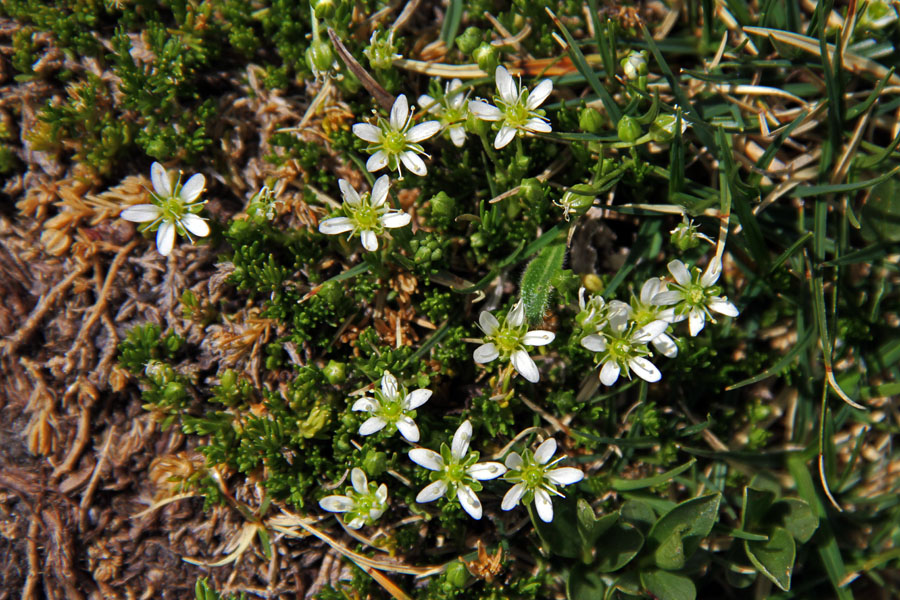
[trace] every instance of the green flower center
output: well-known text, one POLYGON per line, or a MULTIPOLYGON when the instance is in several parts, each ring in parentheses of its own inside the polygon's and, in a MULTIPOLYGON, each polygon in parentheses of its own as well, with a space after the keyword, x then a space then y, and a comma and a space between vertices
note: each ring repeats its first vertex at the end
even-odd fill
POLYGON ((501 354, 510 355, 514 352, 519 349, 522 344, 522 332, 517 329, 502 328, 494 337, 494 342, 501 354))
POLYGON ((524 465, 521 475, 522 481, 528 489, 537 489, 543 484, 544 476, 544 470, 542 466, 537 464, 524 465))
POLYGON ((408 143, 404 132, 392 130, 383 133, 382 145, 385 152, 389 154, 399 154, 405 150, 408 143))
POLYGON ((377 209, 371 206, 368 202, 368 198, 364 198, 360 206, 354 209, 352 217, 359 229, 364 230, 375 230, 379 229, 379 213, 377 209))
POLYGON ((182 219, 186 212, 184 206, 178 197, 170 197, 172 198, 161 199, 161 209, 164 220, 171 222, 177 222, 182 219))
POLYGON ((693 305, 701 305, 705 303, 706 297, 706 292, 705 288, 699 285, 692 285, 687 292, 688 301, 693 305))
POLYGON ((466 470, 464 465, 460 464, 452 464, 447 467, 447 479, 453 482, 459 482, 463 481, 466 477, 466 470))
POLYGON ((530 112, 524 103, 524 97, 522 102, 518 102, 504 106, 505 122, 506 125, 517 128, 522 127, 526 124, 530 117, 530 112))

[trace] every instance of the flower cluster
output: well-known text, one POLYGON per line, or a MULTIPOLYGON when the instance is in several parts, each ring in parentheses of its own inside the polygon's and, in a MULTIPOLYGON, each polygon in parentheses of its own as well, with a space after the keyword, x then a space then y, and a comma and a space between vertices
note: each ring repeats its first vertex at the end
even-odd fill
POLYGON ((737 308, 725 298, 717 295, 722 291, 715 284, 721 272, 721 262, 713 257, 703 274, 696 266, 692 275, 681 261, 673 260, 667 265, 674 281, 668 283, 658 278, 651 278, 642 285, 639 296, 633 296, 630 305, 615 299, 607 303, 600 295, 585 299, 585 290, 581 288, 579 302, 581 311, 575 320, 582 329, 581 345, 591 351, 597 353, 601 382, 608 386, 614 385, 623 372, 629 379, 631 371, 649 383, 659 381, 662 373, 649 359, 652 355, 648 343, 664 356, 671 358, 678 354, 677 342, 668 332, 672 325, 688 318, 690 336, 696 336, 703 328, 707 318, 714 322, 710 310, 733 318, 739 315, 737 308))

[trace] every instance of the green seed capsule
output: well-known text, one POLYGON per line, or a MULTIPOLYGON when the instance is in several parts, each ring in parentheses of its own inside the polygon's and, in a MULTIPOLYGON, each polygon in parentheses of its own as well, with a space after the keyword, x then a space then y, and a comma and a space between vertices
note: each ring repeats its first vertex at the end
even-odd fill
POLYGON ((599 111, 592 107, 587 107, 580 112, 579 119, 579 128, 584 132, 596 134, 603 130, 603 117, 599 111))
POLYGON ((470 25, 462 34, 456 38, 456 44, 460 51, 467 55, 472 53, 484 39, 484 35, 482 31, 476 27, 470 25))
POLYGON ((498 49, 489 43, 483 42, 473 51, 472 56, 480 69, 486 73, 493 75, 499 63, 499 53, 498 49))
POLYGON ((328 382, 334 385, 342 383, 346 380, 346 364, 334 360, 330 360, 323 369, 323 373, 328 382))
POLYGON ((640 137, 642 132, 640 124, 633 118, 628 116, 623 116, 619 121, 617 128, 617 133, 620 140, 627 143, 633 143, 640 137))

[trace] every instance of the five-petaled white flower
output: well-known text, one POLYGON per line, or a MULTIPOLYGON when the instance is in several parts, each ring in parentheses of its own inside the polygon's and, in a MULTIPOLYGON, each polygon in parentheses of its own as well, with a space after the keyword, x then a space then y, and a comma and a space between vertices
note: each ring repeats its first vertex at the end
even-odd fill
MULTIPOLYGON (((630 307, 626 306, 630 318, 636 322, 638 328, 657 320, 662 320, 669 324, 681 321, 684 317, 677 316, 673 308, 665 308, 652 301, 660 293, 666 291, 666 284, 658 278, 654 277, 645 281, 641 288, 639 297, 632 296, 630 307)), ((655 349, 668 358, 677 357, 678 347, 673 339, 664 331, 650 341, 655 349)))
POLYGON ((529 93, 527 88, 516 83, 505 67, 501 65, 496 68, 495 74, 496 84, 499 96, 494 98, 497 107, 481 100, 469 101, 469 109, 478 119, 500 122, 500 128, 494 140, 494 148, 499 149, 508 145, 517 134, 522 135, 526 132, 549 133, 552 129, 550 123, 538 109, 553 90, 552 80, 544 79, 529 93))
POLYGON ((375 398, 364 397, 356 401, 352 407, 352 411, 365 411, 372 415, 360 426, 358 433, 363 436, 373 434, 388 426, 399 431, 408 442, 418 442, 420 438, 419 430, 413 419, 415 415, 415 409, 424 404, 431 397, 432 391, 425 389, 418 389, 408 393, 404 387, 399 385, 395 377, 385 370, 381 382, 381 391, 375 390, 375 398))
POLYGON ((498 462, 490 462, 478 463, 479 453, 475 451, 468 453, 472 432, 472 424, 467 420, 455 431, 450 448, 442 443, 440 453, 425 448, 416 448, 409 452, 410 459, 417 464, 432 471, 432 482, 420 491, 416 498, 416 502, 423 503, 434 501, 448 493, 456 496, 462 507, 471 517, 477 520, 482 517, 482 506, 475 492, 482 490, 481 481, 494 479, 506 473, 506 467, 498 462))
POLYGON ((370 143, 368 151, 372 153, 366 164, 366 169, 370 172, 378 171, 386 166, 392 170, 401 171, 400 162, 415 174, 423 177, 427 172, 426 164, 417 154, 427 156, 419 143, 437 134, 442 126, 437 120, 427 121, 410 127, 412 119, 406 96, 401 94, 396 99, 392 107, 389 120, 378 118, 378 126, 365 123, 354 124, 352 128, 353 134, 370 143))
POLYGON ((418 98, 418 105, 424 110, 438 118, 443 129, 447 131, 454 145, 461 148, 464 144, 466 135, 464 126, 467 114, 467 103, 469 92, 457 91, 462 85, 461 79, 454 79, 446 84, 443 96, 436 99, 424 94, 418 98))
POLYGON ((333 218, 322 221, 319 225, 319 232, 329 235, 351 232, 350 237, 359 233, 364 249, 374 251, 378 249, 377 236, 383 233, 384 228, 397 228, 409 225, 412 216, 402 211, 389 208, 386 204, 390 183, 387 175, 383 175, 375 181, 371 194, 365 193, 361 196, 348 182, 342 179, 338 181, 343 197, 343 210, 346 216, 333 218))
POLYGON ((709 310, 731 317, 738 317, 739 310, 725 297, 720 297, 721 288, 715 285, 721 273, 721 263, 719 259, 713 258, 703 273, 695 267, 692 274, 680 260, 673 260, 667 266, 676 282, 671 284, 672 290, 660 292, 653 297, 653 303, 665 306, 674 305, 675 316, 682 318, 687 314, 691 336, 695 336, 704 328, 706 319, 716 323, 709 310))
POLYGON ((577 483, 583 479, 584 474, 581 470, 571 467, 552 468, 566 456, 562 456, 550 462, 557 448, 557 442, 552 438, 547 438, 533 454, 527 448, 521 456, 515 452, 510 453, 504 461, 508 470, 503 479, 515 484, 506 493, 501 504, 501 509, 507 511, 515 507, 525 497, 526 503, 533 497, 539 517, 545 522, 551 522, 553 518, 553 509, 551 499, 551 494, 564 497, 562 493, 557 491, 556 487, 577 483))
POLYGON ((502 325, 490 312, 482 311, 479 318, 479 325, 485 335, 483 344, 474 351, 473 356, 476 363, 487 363, 499 357, 503 360, 510 360, 515 369, 527 380, 534 383, 539 381, 540 375, 536 365, 527 352, 525 346, 541 346, 551 343, 555 337, 554 333, 543 330, 528 331, 525 319, 523 302, 521 298, 509 311, 502 325))
POLYGON ((648 382, 657 382, 661 377, 661 372, 646 358, 650 353, 646 345, 664 332, 668 325, 667 321, 657 320, 638 328, 635 322, 630 320, 628 311, 614 309, 610 314, 605 328, 599 333, 585 336, 581 341, 581 345, 591 351, 599 353, 598 361, 602 366, 599 377, 602 383, 608 387, 616 383, 622 370, 630 378, 629 369, 648 382))
POLYGON ((167 257, 173 249, 176 232, 192 240, 190 233, 202 238, 210 234, 210 230, 205 220, 196 214, 206 201, 197 201, 205 186, 205 177, 201 174, 195 174, 182 185, 179 178, 174 182, 161 164, 154 162, 151 166, 151 180, 153 188, 151 194, 152 204, 141 204, 127 207, 120 213, 120 217, 126 220, 145 224, 140 227, 140 231, 152 231, 157 228, 156 242, 159 253, 167 257))
POLYGON ((369 483, 363 470, 355 466, 351 471, 350 476, 352 487, 346 489, 346 495, 333 495, 322 498, 319 502, 320 507, 329 512, 345 513, 344 522, 352 529, 359 529, 365 524, 371 524, 383 515, 387 506, 388 489, 384 483, 376 487, 375 483, 369 483))

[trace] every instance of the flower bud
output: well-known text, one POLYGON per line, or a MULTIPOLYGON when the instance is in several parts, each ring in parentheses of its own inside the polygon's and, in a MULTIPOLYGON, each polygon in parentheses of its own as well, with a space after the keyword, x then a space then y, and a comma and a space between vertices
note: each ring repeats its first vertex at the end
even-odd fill
POLYGON ((323 374, 329 383, 336 385, 344 382, 346 378, 346 364, 334 360, 330 360, 323 369, 323 374))
POLYGON ((486 73, 493 75, 499 63, 499 53, 498 49, 489 43, 483 42, 473 51, 472 56, 480 69, 486 73))
POLYGON ((582 278, 582 284, 589 293, 596 294, 601 292, 604 288, 604 284, 601 278, 597 274, 587 273, 582 278))
POLYGON ((572 216, 578 217, 584 214, 593 204, 595 197, 594 189, 588 184, 576 184, 566 191, 558 204, 564 209, 564 216, 567 220, 572 216))
POLYGON ((431 214, 437 218, 448 220, 454 219, 457 213, 457 208, 455 200, 442 191, 431 198, 430 203, 431 214))
POLYGON ((464 563, 456 559, 447 566, 446 575, 446 581, 455 588, 460 589, 464 588, 467 584, 470 578, 470 575, 464 563))
POLYGON ((455 40, 457 46, 461 52, 467 55, 471 54, 483 40, 484 36, 481 30, 474 26, 470 26, 459 36, 455 40))
POLYGON ((330 43, 320 39, 314 40, 307 50, 305 56, 307 64, 312 72, 316 74, 324 73, 330 70, 334 62, 334 54, 330 43))
POLYGON ((642 76, 646 76, 649 72, 645 55, 641 52, 632 51, 626 58, 622 59, 621 64, 625 75, 627 79, 634 81, 642 76))
POLYGON ((333 16, 337 7, 337 0, 311 0, 310 4, 313 8, 315 12, 315 16, 319 19, 327 19, 333 16))
POLYGON ((363 53, 369 60, 370 65, 375 69, 382 70, 386 70, 391 68, 393 64, 393 60, 401 57, 397 52, 398 48, 394 40, 394 31, 390 30, 389 32, 383 33, 376 31, 371 36, 369 46, 364 49, 363 53))
POLYGON ((527 202, 532 203, 539 202, 544 196, 543 186, 537 178, 526 178, 521 181, 518 195, 527 202))
POLYGON ((637 120, 629 116, 623 116, 619 121, 617 127, 618 138, 622 141, 628 143, 633 143, 642 135, 641 127, 637 120))
POLYGON ((585 132, 595 134, 599 133, 603 127, 603 118, 600 112, 592 107, 586 107, 581 112, 579 116, 579 128, 585 132))

